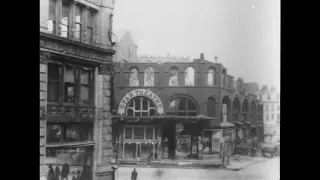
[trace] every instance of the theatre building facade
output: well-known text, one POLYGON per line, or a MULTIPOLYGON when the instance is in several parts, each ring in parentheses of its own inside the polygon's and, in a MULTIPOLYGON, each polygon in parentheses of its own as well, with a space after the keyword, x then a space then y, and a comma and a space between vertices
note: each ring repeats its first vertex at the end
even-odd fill
POLYGON ((214 63, 205 60, 202 53, 200 59, 196 59, 191 62, 166 62, 162 64, 154 63, 132 63, 126 62, 114 63, 115 81, 113 105, 112 128, 114 144, 117 150, 118 162, 125 163, 129 161, 155 161, 165 159, 203 159, 221 157, 222 148, 227 148, 229 152, 233 152, 235 140, 244 140, 258 136, 259 126, 259 114, 255 95, 247 95, 241 91, 241 81, 235 87, 232 75, 228 75, 227 70, 222 64, 214 63))

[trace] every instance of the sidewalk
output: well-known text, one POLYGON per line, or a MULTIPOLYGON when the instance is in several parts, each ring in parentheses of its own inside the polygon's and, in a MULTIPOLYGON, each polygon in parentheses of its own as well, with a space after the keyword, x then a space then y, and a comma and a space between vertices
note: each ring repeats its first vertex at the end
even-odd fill
POLYGON ((255 163, 265 161, 269 159, 270 158, 256 157, 255 157, 235 155, 230 157, 230 161, 229 165, 225 165, 225 167, 222 166, 222 162, 221 159, 199 160, 178 160, 180 161, 170 160, 152 161, 150 165, 147 162, 134 165, 125 165, 123 164, 119 166, 134 166, 138 167, 157 168, 183 168, 190 169, 188 168, 205 169, 216 169, 225 170, 238 171, 245 168, 249 165, 255 163))
POLYGON ((226 165, 225 169, 231 170, 234 171, 238 171, 245 168, 250 165, 255 163, 265 161, 270 159, 268 158, 261 157, 257 157, 241 156, 237 155, 237 156, 230 157, 230 164, 228 165, 226 165))

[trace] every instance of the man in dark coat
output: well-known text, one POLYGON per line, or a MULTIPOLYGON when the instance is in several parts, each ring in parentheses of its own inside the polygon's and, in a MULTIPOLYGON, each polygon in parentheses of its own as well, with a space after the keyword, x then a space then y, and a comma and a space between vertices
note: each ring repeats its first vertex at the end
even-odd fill
POLYGON ((135 168, 134 169, 131 175, 131 180, 136 180, 137 178, 138 173, 137 172, 135 168))
POLYGON ((49 166, 49 170, 47 180, 55 180, 55 176, 53 168, 51 164, 49 166))
POLYGON ((58 166, 56 166, 55 171, 55 180, 59 180, 60 178, 60 170, 58 166))
POLYGON ((69 179, 68 178, 69 170, 69 166, 66 162, 63 166, 61 174, 61 180, 69 179))

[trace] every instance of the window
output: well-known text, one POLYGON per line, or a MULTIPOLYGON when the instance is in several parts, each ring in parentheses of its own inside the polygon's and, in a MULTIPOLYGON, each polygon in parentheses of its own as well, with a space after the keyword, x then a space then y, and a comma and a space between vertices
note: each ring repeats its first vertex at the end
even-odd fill
POLYGON ((149 98, 143 97, 137 97, 133 99, 128 103, 126 111, 127 116, 155 116, 156 114, 156 108, 154 104, 149 98))
POLYGON ((53 102, 62 103, 61 101, 68 103, 74 103, 74 104, 78 103, 88 105, 93 105, 92 98, 93 87, 92 85, 93 81, 92 77, 93 73, 93 68, 89 67, 85 67, 77 66, 70 64, 62 64, 48 63, 48 102, 53 102), (75 97, 79 97, 78 99, 75 97))
POLYGON ((70 6, 70 1, 68 0, 62 0, 62 9, 61 26, 61 36, 63 37, 67 37, 65 38, 69 37, 69 28, 70 6))
POLYGON ((214 86, 215 82, 215 70, 212 68, 211 67, 208 71, 207 78, 207 85, 210 86, 214 86))
POLYGON ((230 106, 229 99, 226 97, 224 97, 222 103, 222 121, 228 121, 229 112, 230 110, 230 106))
POLYGON ((75 92, 76 88, 75 84, 75 68, 71 66, 66 65, 64 69, 64 91, 65 97, 64 102, 68 102, 75 103, 75 92))
POLYGON ((240 108, 240 103, 238 99, 239 98, 235 98, 233 101, 233 117, 234 121, 238 121, 239 120, 238 116, 239 118, 240 108))
POLYGON ((266 105, 266 111, 269 111, 269 107, 270 106, 266 105))
MULTIPOLYGON (((83 147, 72 147, 68 146, 70 147, 47 147, 46 150, 46 160, 49 162, 55 162, 56 166, 53 166, 54 169, 59 166, 61 173, 63 166, 61 166, 65 163, 69 164, 70 172, 69 177, 73 175, 73 177, 77 175, 72 173, 82 174, 83 171, 87 171, 83 168, 84 165, 93 166, 93 146, 83 147), (76 170, 77 172, 74 171, 76 170)), ((88 176, 91 176, 90 180, 91 178, 92 180, 92 174, 88 174, 88 176)))
POLYGON ((196 116, 197 114, 197 107, 194 101, 189 98, 185 97, 177 97, 169 103, 169 106, 167 112, 168 115, 185 116, 196 116))
POLYGON ((249 105, 247 100, 246 99, 243 103, 242 109, 243 119, 245 121, 249 120, 247 118, 248 114, 247 116, 249 109, 249 105))
POLYGON ((221 86, 224 87, 225 85, 224 83, 225 81, 224 82, 225 76, 224 72, 221 76, 221 86))
POLYGON ((89 97, 91 96, 90 92, 92 81, 91 79, 92 75, 90 69, 86 70, 85 68, 81 68, 80 71, 81 71, 80 78, 80 103, 83 104, 90 104, 90 99, 93 99, 89 97))
POLYGON ((269 121, 269 115, 267 113, 266 117, 266 121, 269 121))
POLYGON ((59 143, 66 142, 87 141, 93 141, 93 129, 92 124, 83 123, 79 124, 65 123, 48 123, 47 128, 47 143, 59 143))
POLYGON ((139 73, 137 68, 131 68, 130 73, 130 78, 129 80, 130 86, 139 86, 139 79, 138 75, 139 73))
POLYGON ((192 67, 188 67, 187 69, 186 67, 185 74, 185 85, 188 86, 194 86, 194 69, 192 67))
MULTIPOLYGON (((157 146, 153 144, 152 140, 155 140, 154 134, 156 134, 155 129, 153 126, 128 126, 124 128, 124 136, 126 141, 123 145, 124 151, 124 155, 123 153, 124 158, 140 158, 144 159, 148 158, 153 149, 153 148, 157 146), (141 143, 136 143, 139 142, 141 143)), ((155 154, 158 152, 154 152, 155 154)))
POLYGON ((81 6, 77 5, 75 7, 75 34, 74 36, 77 41, 80 41, 82 36, 82 18, 83 8, 81 6))
POLYGON ((272 114, 271 117, 272 120, 274 120, 274 114, 272 114))
POLYGON ((269 94, 268 96, 268 100, 271 100, 271 96, 269 94))
POLYGON ((95 19, 95 15, 93 11, 92 10, 88 10, 90 11, 87 11, 87 39, 89 44, 92 45, 93 45, 94 33, 93 29, 94 27, 95 19))
POLYGON ((179 86, 178 75, 178 69, 176 68, 171 68, 169 72, 169 78, 170 76, 169 81, 169 86, 179 86))
POLYGON ((154 69, 150 66, 149 66, 145 69, 144 74, 144 86, 154 86, 154 69))
POLYGON ((48 31, 52 33, 52 34, 56 34, 56 0, 49 0, 49 11, 48 26, 48 31))
POLYGON ((271 105, 271 111, 274 111, 274 105, 271 105))
POLYGON ((57 64, 55 64, 49 63, 48 72, 48 101, 54 102, 58 102, 59 100, 60 94, 61 96, 60 89, 60 82, 61 70, 61 66, 57 64))
POLYGON ((211 97, 208 99, 207 108, 207 116, 209 117, 213 117, 217 116, 215 114, 215 99, 211 97))

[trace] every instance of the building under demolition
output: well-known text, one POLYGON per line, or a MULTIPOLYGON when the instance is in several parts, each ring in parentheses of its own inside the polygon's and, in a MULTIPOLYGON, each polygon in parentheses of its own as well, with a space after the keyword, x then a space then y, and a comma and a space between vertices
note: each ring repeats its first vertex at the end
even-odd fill
POLYGON ((114 63, 115 79, 113 106, 113 136, 114 144, 117 148, 118 159, 120 163, 146 161, 157 161, 165 159, 204 159, 221 157, 224 147, 232 153, 235 140, 244 140, 260 136, 262 127, 261 114, 256 95, 247 93, 243 86, 243 81, 239 80, 234 83, 233 77, 227 73, 227 69, 221 64, 205 60, 202 53, 200 59, 196 59, 190 62, 163 62, 159 63, 143 62, 120 62, 114 63))

